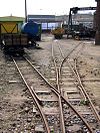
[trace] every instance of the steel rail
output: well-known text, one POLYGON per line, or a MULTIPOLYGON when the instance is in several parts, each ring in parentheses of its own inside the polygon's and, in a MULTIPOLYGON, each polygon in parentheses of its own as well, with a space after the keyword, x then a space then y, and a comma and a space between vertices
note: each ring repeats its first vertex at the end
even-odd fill
POLYGON ((46 83, 46 85, 47 83, 49 87, 50 85, 50 88, 52 91, 53 92, 58 96, 60 95, 63 101, 71 108, 82 121, 85 125, 89 131, 91 133, 93 133, 93 131, 90 126, 87 122, 82 116, 80 113, 78 113, 76 109, 71 105, 69 101, 65 99, 65 98, 55 87, 50 84, 50 83, 39 71, 32 63, 33 62, 31 62, 25 57, 24 57, 31 66, 38 74, 46 83))
MULTIPOLYGON (((59 95, 58 97, 59 101, 58 99, 59 103, 59 105, 60 109, 59 107, 60 111, 60 120, 61 126, 60 124, 62 133, 65 133, 65 128, 64 119, 62 105, 61 96, 59 95)), ((54 57, 54 48, 52 43, 52 57, 54 64, 56 72, 56 84, 58 92, 61 93, 59 83, 59 69, 57 69, 57 65, 54 57)))
MULTIPOLYGON (((74 51, 74 50, 82 44, 82 42, 81 42, 75 46, 67 55, 66 58, 64 55, 61 48, 59 42, 58 45, 59 49, 63 58, 63 61, 61 62, 60 69, 61 67, 62 69, 63 64, 69 57, 74 51)), ((60 74, 61 73, 61 69, 60 70, 60 74)))
MULTIPOLYGON (((61 62, 60 71, 61 72, 63 64, 66 60, 67 59, 67 62, 70 68, 74 74, 78 81, 79 85, 77 86, 80 90, 83 96, 85 101, 87 101, 88 100, 90 104, 92 110, 99 123, 100 123, 100 117, 96 109, 95 108, 95 107, 92 102, 84 87, 82 83, 81 79, 78 72, 76 64, 77 64, 77 60, 78 59, 74 58, 75 65, 74 66, 76 67, 73 68, 71 64, 68 59, 69 59, 68 55, 67 58, 66 58, 63 53, 59 43, 58 42, 59 45, 58 46, 62 56, 63 57, 63 61, 61 62)), ((70 52, 70 54, 71 54, 71 53, 70 52)))
POLYGON ((84 92, 84 93, 86 96, 88 100, 93 111, 95 116, 96 116, 97 119, 100 125, 100 117, 96 109, 95 108, 94 104, 92 103, 91 99, 87 93, 82 83, 79 73, 77 69, 77 59, 74 59, 75 65, 75 69, 79 82, 81 87, 84 92))
POLYGON ((69 61, 69 59, 67 59, 67 62, 70 68, 74 74, 74 76, 77 80, 79 85, 77 86, 79 89, 84 99, 84 101, 87 101, 87 99, 86 95, 85 95, 83 90, 79 83, 79 80, 76 73, 71 64, 69 61))
MULTIPOLYGON (((58 46, 60 51, 63 58, 63 59, 59 68, 60 77, 61 75, 62 67, 65 61, 67 61, 68 64, 71 70, 74 74, 74 76, 78 82, 78 78, 77 75, 74 70, 72 66, 71 65, 68 60, 69 56, 73 51, 72 49, 70 53, 69 51, 70 54, 69 54, 65 57, 64 53, 63 53, 59 43, 58 42, 58 46)), ((84 93, 82 88, 78 85, 77 87, 78 87, 84 99, 85 102, 87 99, 84 93)), ((77 45, 78 46, 73 49, 75 50, 81 43, 77 45)))
POLYGON ((41 107, 38 102, 36 98, 36 94, 35 93, 28 84, 25 79, 18 66, 15 60, 12 58, 13 61, 22 79, 24 83, 28 89, 35 103, 35 104, 39 110, 40 113, 43 121, 44 121, 45 127, 47 133, 50 133, 50 129, 49 128, 48 123, 44 114, 41 107))
MULTIPOLYGON (((91 98, 89 96, 88 93, 86 91, 82 83, 81 78, 80 79, 79 73, 76 67, 76 63, 75 63, 75 67, 73 68, 68 60, 67 61, 71 69, 72 69, 73 72, 76 76, 77 77, 78 83, 79 83, 77 87, 79 88, 84 98, 85 103, 86 101, 89 101, 90 105, 93 112, 93 113, 100 125, 100 117, 97 111, 95 108, 94 104, 92 102, 91 98)), ((73 59, 76 60, 76 59, 73 59)), ((75 62, 76 62, 76 61, 75 62)))
MULTIPOLYGON (((60 46, 59 42, 58 45, 61 55, 63 58, 62 62, 61 63, 60 67, 59 67, 59 75, 61 77, 62 66, 63 66, 63 64, 66 60, 71 70, 74 73, 74 76, 78 81, 80 84, 81 80, 79 81, 79 75, 77 75, 76 71, 73 69, 72 65, 70 63, 68 60, 69 59, 69 56, 68 56, 69 54, 68 54, 66 58, 60 46), (67 60, 66 59, 67 59, 67 60)), ((87 101, 87 98, 84 92, 84 90, 83 90, 81 85, 80 86, 79 85, 77 86, 79 89, 85 101, 87 101)), ((73 52, 73 50, 70 53, 71 54, 73 52)), ((76 46, 74 50, 77 48, 76 46)))
MULTIPOLYGON (((70 56, 73 51, 83 43, 84 42, 81 42, 79 43, 71 50, 70 51, 67 55, 66 58, 64 55, 62 51, 61 49, 61 51, 62 57, 66 59, 65 60, 70 56)), ((58 46, 58 48, 60 44, 57 42, 58 46)))

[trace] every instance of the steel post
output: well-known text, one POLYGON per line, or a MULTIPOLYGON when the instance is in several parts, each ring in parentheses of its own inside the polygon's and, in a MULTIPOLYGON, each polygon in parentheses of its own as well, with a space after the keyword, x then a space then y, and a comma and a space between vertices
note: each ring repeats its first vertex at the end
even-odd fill
POLYGON ((25 1, 25 22, 27 22, 27 4, 26 0, 25 1))
POLYGON ((95 41, 95 45, 100 45, 100 0, 96 0, 97 4, 96 15, 96 32, 95 41))

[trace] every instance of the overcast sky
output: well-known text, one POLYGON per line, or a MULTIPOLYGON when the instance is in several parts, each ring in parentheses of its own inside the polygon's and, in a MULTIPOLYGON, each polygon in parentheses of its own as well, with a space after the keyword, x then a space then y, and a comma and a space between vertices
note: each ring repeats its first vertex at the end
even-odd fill
MULTIPOLYGON (((64 15, 69 13, 69 9, 72 7, 77 7, 75 6, 82 7, 96 6, 97 2, 96 4, 95 0, 27 0, 27 13, 30 14, 47 14, 48 16, 48 14, 52 15, 50 14, 57 15, 64 15)), ((25 0, 0 0, 0 16, 8 16, 12 14, 13 16, 17 16, 24 17, 24 6, 25 0)))

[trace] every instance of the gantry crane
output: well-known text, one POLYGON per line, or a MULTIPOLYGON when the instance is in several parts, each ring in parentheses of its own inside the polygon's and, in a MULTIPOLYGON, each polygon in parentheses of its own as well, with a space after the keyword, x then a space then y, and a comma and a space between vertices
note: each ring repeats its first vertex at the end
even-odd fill
POLYGON ((68 23, 68 30, 69 28, 72 29, 72 14, 75 14, 79 11, 92 10, 96 10, 96 7, 72 7, 74 8, 70 8, 69 16, 68 23))
POLYGON ((73 26, 72 21, 72 16, 73 14, 77 14, 78 11, 93 10, 96 10, 96 7, 72 7, 74 8, 70 8, 69 15, 68 23, 68 27, 67 31, 68 29, 67 35, 67 39, 70 33, 71 35, 72 31, 72 24, 73 26))

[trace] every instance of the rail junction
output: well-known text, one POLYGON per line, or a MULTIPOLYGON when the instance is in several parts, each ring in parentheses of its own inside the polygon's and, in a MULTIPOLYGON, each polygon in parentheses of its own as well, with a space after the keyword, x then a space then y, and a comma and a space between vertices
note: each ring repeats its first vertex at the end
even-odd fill
MULTIPOLYGON (((74 132, 90 132, 90 133, 99 131, 100 120, 99 111, 94 103, 93 99, 89 93, 85 84, 94 82, 95 83, 99 83, 99 79, 89 80, 82 78, 82 74, 80 72, 80 67, 79 60, 80 56, 87 46, 85 41, 73 42, 69 45, 65 46, 63 44, 65 40, 53 40, 48 35, 47 40, 42 43, 47 47, 45 44, 48 39, 49 43, 47 53, 49 53, 45 55, 45 58, 49 57, 50 63, 47 70, 42 66, 41 68, 38 62, 34 60, 34 56, 30 53, 33 51, 41 52, 43 49, 37 50, 39 49, 33 49, 26 50, 26 54, 22 57, 16 56, 9 57, 7 61, 9 69, 6 69, 6 75, 7 79, 5 83, 11 88, 16 89, 16 97, 13 98, 13 94, 11 90, 11 97, 16 100, 20 102, 14 105, 17 106, 18 110, 11 108, 15 112, 14 115, 10 114, 12 118, 13 118, 15 122, 11 124, 11 129, 14 131, 21 132, 19 131, 40 132, 50 133, 55 132, 59 133, 74 132), (22 95, 17 97, 19 91, 22 95), (19 114, 17 110, 20 112, 19 114), (8 72, 8 77, 7 75, 8 72)), ((9 111, 8 105, 6 105, 6 112, 9 111)))
POLYGON ((45 76, 38 70, 38 66, 34 66, 34 61, 33 63, 28 55, 21 57, 20 56, 20 60, 16 58, 18 57, 12 57, 12 60, 25 85, 28 90, 26 90, 26 92, 33 100, 34 107, 33 110, 35 110, 35 118, 36 120, 37 114, 39 115, 41 119, 37 121, 36 125, 40 124, 42 127, 43 132, 49 133, 54 132, 64 133, 72 131, 73 132, 96 132, 97 128, 99 130, 100 121, 100 117, 91 99, 86 91, 77 68, 78 64, 77 60, 80 54, 84 48, 85 46, 84 42, 80 42, 66 54, 67 53, 63 53, 63 51, 61 47, 61 42, 60 44, 58 40, 54 42, 56 43, 52 42, 51 49, 51 56, 52 60, 51 65, 51 78, 49 79, 45 78, 45 76), (53 120, 50 119, 53 118, 53 120))

